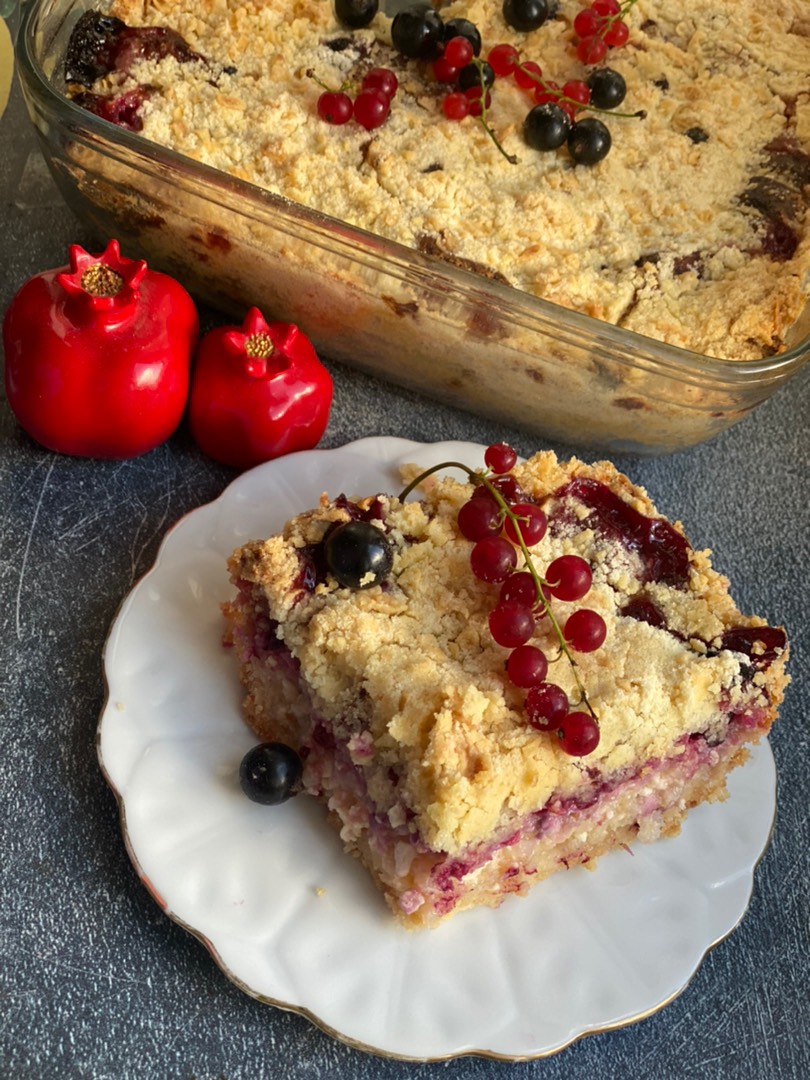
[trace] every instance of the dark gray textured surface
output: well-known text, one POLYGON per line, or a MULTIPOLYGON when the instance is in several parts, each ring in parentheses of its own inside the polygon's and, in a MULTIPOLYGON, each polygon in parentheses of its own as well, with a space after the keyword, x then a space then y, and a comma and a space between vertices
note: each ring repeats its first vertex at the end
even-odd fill
MULTIPOLYGON (((200 944, 161 913, 133 874, 119 832, 115 804, 96 766, 94 734, 103 694, 99 657, 108 626, 123 595, 152 562, 164 531, 181 515, 216 496, 234 475, 199 456, 183 433, 141 460, 109 464, 56 457, 38 448, 18 430, 4 400, 0 405, 1 746, 0 759, 0 1077, 21 1080, 245 1080, 249 1078, 523 1078, 623 1080, 627 1077, 805 1080, 810 1074, 808 826, 808 496, 810 371, 718 441, 667 459, 619 461, 635 479, 647 486, 663 511, 681 517, 695 545, 714 547, 716 565, 731 577, 740 606, 787 625, 793 639, 793 685, 772 739, 779 777, 778 819, 770 847, 758 869, 751 906, 739 929, 710 953, 683 994, 657 1014, 617 1032, 591 1036, 545 1061, 511 1064, 475 1058, 425 1065, 378 1060, 330 1039, 301 1017, 258 1004, 228 983, 200 944)), ((37 154, 17 93, 0 127, 0 311, 28 275, 65 262, 68 242, 91 242, 62 205, 37 154)), ((389 434, 418 439, 510 440, 525 454, 541 441, 440 406, 335 366, 336 402, 324 445, 336 446, 362 435, 389 434)))

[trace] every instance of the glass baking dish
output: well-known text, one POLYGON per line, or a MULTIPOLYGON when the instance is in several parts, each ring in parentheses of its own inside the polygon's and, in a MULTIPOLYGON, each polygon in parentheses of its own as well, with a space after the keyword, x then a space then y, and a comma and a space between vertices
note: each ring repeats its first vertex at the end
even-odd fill
POLYGON ((34 0, 25 7, 17 43, 17 61, 25 99, 48 165, 67 203, 101 241, 116 235, 125 250, 176 276, 200 299, 240 320, 249 304, 259 306, 267 316, 298 323, 323 354, 435 398, 555 440, 616 452, 665 453, 700 443, 734 424, 795 374, 810 357, 810 304, 793 329, 788 350, 757 361, 727 361, 699 355, 579 314, 318 213, 155 144, 81 109, 62 94, 61 61, 71 29, 88 4, 86 0, 34 0))

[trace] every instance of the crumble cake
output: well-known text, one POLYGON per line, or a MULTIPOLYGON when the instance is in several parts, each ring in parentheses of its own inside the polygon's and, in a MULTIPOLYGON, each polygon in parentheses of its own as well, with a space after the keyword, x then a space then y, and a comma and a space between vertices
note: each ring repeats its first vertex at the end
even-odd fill
POLYGON ((592 582, 584 600, 550 600, 556 621, 538 617, 528 644, 540 648, 551 662, 541 686, 557 685, 574 711, 586 708, 599 726, 595 745, 565 746, 559 721, 542 722, 527 708, 531 692, 507 670, 508 648, 495 642, 489 619, 500 589, 473 573, 474 543, 460 532, 459 510, 485 492, 438 473, 423 481, 416 501, 382 494, 359 498, 323 496, 318 507, 291 519, 280 535, 247 543, 228 562, 236 596, 224 604, 227 644, 233 648, 246 691, 243 715, 259 739, 291 745, 303 759, 303 789, 324 801, 348 851, 360 858, 403 925, 426 928, 474 904, 495 906, 562 868, 593 865, 607 851, 676 834, 690 807, 726 797, 727 772, 745 761, 749 746, 769 731, 785 690, 788 647, 784 630, 740 613, 706 552, 692 549, 679 526, 660 516, 646 493, 608 463, 561 462, 546 451, 515 467, 502 491, 546 516, 546 534, 520 552, 514 571, 526 571, 526 555, 541 574, 559 556, 576 556, 590 567, 592 582), (351 580, 330 561, 330 545, 348 522, 372 533, 385 557, 351 580), (556 625, 570 638, 568 618, 585 605, 605 622, 605 643, 588 651, 561 653, 556 625))
MULTIPOLYGON (((627 80, 626 109, 644 118, 606 116, 614 148, 596 167, 575 166, 564 152, 540 153, 525 146, 520 131, 532 99, 509 78, 497 79, 487 120, 505 151, 518 159, 511 165, 475 119, 453 122, 442 116, 442 90, 423 61, 405 60, 391 45, 390 19, 381 11, 367 28, 349 29, 338 22, 329 0, 202 0, 113 0, 104 11, 132 27, 164 27, 181 36, 175 47, 140 48, 135 37, 120 51, 105 38, 97 51, 109 61, 70 83, 69 94, 92 109, 113 100, 106 114, 147 138, 296 202, 597 319, 709 356, 746 361, 776 354, 807 303, 810 256, 806 192, 810 177, 810 114, 806 73, 810 70, 810 21, 802 0, 780 0, 764 8, 753 0, 640 0, 628 10, 629 42, 610 51, 606 62, 627 80), (316 115, 321 86, 356 82, 374 65, 393 68, 400 84, 387 121, 373 132, 353 123, 332 127, 316 115)), ((572 22, 581 4, 563 0, 543 26, 526 35, 507 28, 496 0, 436 3, 443 19, 462 17, 476 23, 487 50, 499 42, 515 42, 522 56, 540 62, 547 77, 561 83, 588 73, 575 55, 572 22)))

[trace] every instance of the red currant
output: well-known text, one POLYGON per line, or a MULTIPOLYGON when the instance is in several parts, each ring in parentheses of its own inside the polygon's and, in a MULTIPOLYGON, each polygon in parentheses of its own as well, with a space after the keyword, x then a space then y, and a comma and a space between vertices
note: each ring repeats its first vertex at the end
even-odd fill
POLYGON ((507 674, 512 683, 521 688, 530 688, 538 685, 545 680, 548 670, 548 661, 544 653, 537 646, 522 644, 512 650, 507 662, 507 674))
POLYGON ((443 112, 446 118, 450 120, 459 121, 468 116, 470 111, 469 104, 469 100, 463 92, 451 92, 444 97, 442 103, 443 112))
POLYGON ((517 85, 524 89, 534 88, 542 75, 542 70, 540 66, 533 61, 525 61, 514 70, 514 78, 517 85))
POLYGON ((577 610, 570 615, 564 627, 564 637, 571 649, 580 652, 591 652, 597 650, 604 642, 606 635, 606 625, 604 619, 597 612, 584 608, 577 610))
POLYGON ((537 588, 533 577, 529 572, 523 571, 509 575, 500 588, 500 601, 505 602, 514 601, 533 609, 537 602, 537 588))
POLYGON ((594 0, 591 4, 591 9, 597 16, 610 16, 618 14, 621 9, 618 0, 594 0))
POLYGON ((483 114, 484 108, 488 109, 491 104, 491 95, 488 89, 483 97, 480 86, 474 86, 464 91, 469 103, 469 114, 477 117, 483 114))
POLYGON ((576 50, 578 58, 583 64, 590 65, 596 64, 603 60, 607 52, 607 46, 602 36, 595 36, 584 37, 578 42, 576 50))
POLYGON ((536 85, 533 96, 536 103, 541 104, 549 102, 558 103, 561 91, 557 83, 553 81, 544 81, 536 85))
POLYGON ((398 80, 396 75, 392 70, 382 67, 378 67, 370 70, 364 77, 362 81, 362 89, 369 89, 378 90, 391 100, 394 97, 398 88, 398 80))
POLYGON ((517 452, 509 445, 502 442, 490 445, 486 450, 484 456, 485 463, 492 472, 498 475, 509 473, 514 467, 517 461, 517 452))
POLYGON ((328 123, 335 125, 341 125, 346 123, 351 119, 353 112, 353 107, 351 99, 347 94, 340 92, 325 91, 319 97, 317 103, 317 111, 320 118, 328 123))
POLYGON ((571 756, 585 756, 593 752, 601 739, 598 725, 593 717, 586 712, 569 712, 561 721, 558 734, 562 749, 571 756))
POLYGON ((504 580, 515 568, 517 561, 517 552, 514 546, 507 540, 501 537, 487 537, 477 542, 473 548, 470 557, 471 567, 474 574, 478 579, 487 582, 499 582, 504 580))
POLYGON ((512 504, 525 501, 525 494, 513 475, 502 475, 496 477, 489 482, 493 485, 501 495, 507 503, 512 504))
POLYGON ((463 536, 469 540, 476 541, 483 539, 488 536, 495 536, 500 533, 502 526, 502 512, 494 500, 472 499, 461 507, 458 513, 458 520, 459 528, 463 536))
POLYGON ((515 544, 520 542, 518 532, 527 546, 533 546, 541 540, 547 531, 548 519, 543 510, 535 504, 519 503, 510 508, 519 520, 515 522, 509 517, 505 523, 505 533, 515 544))
POLYGON ((452 84, 456 82, 458 75, 458 67, 450 63, 444 55, 434 60, 431 66, 433 74, 437 81, 448 84, 452 84))
POLYGON ((381 126, 387 118, 390 110, 390 100, 382 91, 373 89, 361 90, 354 101, 354 117, 360 125, 368 130, 372 130, 381 126))
POLYGON ((578 556, 572 555, 564 555, 552 561, 549 565, 544 575, 553 596, 562 601, 573 601, 578 600, 585 596, 592 586, 592 571, 587 561, 578 556))
POLYGON ((460 68, 470 63, 474 56, 474 51, 472 43, 464 36, 459 35, 450 39, 447 43, 444 50, 444 59, 450 64, 457 68, 460 68))
POLYGON ((559 727, 569 709, 567 694, 556 684, 543 682, 529 689, 525 700, 524 707, 529 725, 538 730, 551 730, 559 727))
POLYGON ((629 37, 629 29, 626 23, 620 19, 615 19, 605 32, 603 36, 606 45, 613 47, 619 47, 625 44, 629 37))
POLYGON ((590 99, 590 90, 588 86, 584 81, 578 80, 570 80, 563 85, 562 90, 562 95, 584 106, 588 106, 590 99))
POLYGON ((497 77, 504 77, 513 74, 519 63, 519 53, 513 45, 504 43, 496 45, 490 50, 487 59, 497 77))
POLYGON ((591 7, 580 11, 574 18, 573 27, 575 33, 580 39, 596 35, 599 31, 603 21, 591 7))
POLYGON ((513 601, 498 604, 490 613, 488 621, 492 637, 498 644, 508 648, 514 648, 527 642, 534 632, 535 622, 531 609, 513 601))

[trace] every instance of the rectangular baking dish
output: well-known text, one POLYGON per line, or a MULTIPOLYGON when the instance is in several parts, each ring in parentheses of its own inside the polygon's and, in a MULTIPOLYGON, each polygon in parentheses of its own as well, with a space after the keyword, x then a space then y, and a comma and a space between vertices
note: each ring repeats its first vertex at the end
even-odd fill
POLYGON ((724 361, 668 345, 561 307, 323 215, 157 145, 79 108, 61 93, 60 64, 72 26, 88 5, 86 0, 33 0, 24 11, 17 43, 18 68, 26 103, 52 174, 67 203, 101 241, 117 236, 125 252, 175 276, 199 298, 240 320, 249 304, 259 306, 267 316, 298 323, 322 354, 437 399, 551 439, 617 453, 667 453, 705 441, 734 424, 796 374, 810 356, 810 308, 794 327, 788 351, 756 361, 724 361))

